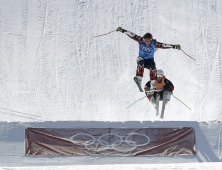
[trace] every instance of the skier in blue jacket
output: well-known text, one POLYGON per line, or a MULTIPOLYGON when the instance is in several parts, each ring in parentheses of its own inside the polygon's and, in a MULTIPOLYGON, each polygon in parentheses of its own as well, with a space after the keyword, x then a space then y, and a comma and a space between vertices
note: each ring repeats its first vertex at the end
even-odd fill
POLYGON ((127 35, 131 38, 139 43, 139 55, 137 58, 137 65, 136 76, 138 81, 140 85, 141 86, 144 70, 144 68, 146 68, 150 70, 150 80, 155 80, 156 76, 156 68, 154 60, 154 54, 157 50, 158 48, 167 49, 171 48, 180 50, 182 46, 178 45, 174 45, 161 43, 156 41, 156 39, 153 39, 153 37, 151 33, 145 33, 142 37, 135 34, 122 28, 123 27, 119 27, 115 30, 124 33, 127 35))

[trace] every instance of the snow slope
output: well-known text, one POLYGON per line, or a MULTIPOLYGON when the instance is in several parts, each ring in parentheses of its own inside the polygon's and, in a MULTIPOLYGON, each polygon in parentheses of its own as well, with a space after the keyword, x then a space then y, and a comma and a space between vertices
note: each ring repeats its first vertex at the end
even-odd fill
MULTIPOLYGON (((174 95, 191 108, 191 111, 176 99, 172 97, 165 111, 165 121, 222 121, 222 6, 222 1, 216 0, 173 0, 169 1, 159 0, 114 0, 110 1, 102 0, 31 0, 0 0, 0 122, 17 122, 68 121, 120 121, 124 122, 133 121, 159 121, 160 119, 156 117, 154 107, 145 99, 141 100, 128 109, 127 107, 140 98, 144 97, 144 93, 139 92, 133 80, 136 69, 136 59, 138 55, 138 44, 123 33, 115 32, 105 36, 93 38, 94 36, 110 32, 120 26, 141 36, 147 32, 151 32, 157 41, 172 44, 180 44, 183 50, 197 60, 192 60, 181 51, 172 49, 159 49, 155 54, 156 68, 163 69, 167 78, 172 81, 175 87, 174 95)), ((143 86, 149 79, 149 71, 146 69, 143 81, 143 86)), ((218 153, 221 153, 221 145, 218 144, 218 153)), ((7 142, 3 138, 1 142, 7 142)), ((217 136, 216 131, 213 135, 217 136)))
POLYGON ((88 122, 78 121, 58 121, 54 122, 50 121, 44 122, 0 122, 0 166, 20 167, 33 166, 59 166, 92 165, 107 165, 108 169, 111 163, 117 165, 126 164, 131 164, 135 165, 138 164, 138 166, 147 164, 151 165, 160 164, 171 164, 175 167, 175 164, 196 163, 218 162, 217 166, 220 167, 222 164, 222 149, 221 151, 222 141, 221 137, 222 133, 221 122, 215 121, 209 122, 181 121, 155 121, 137 122, 139 121, 116 122, 110 122, 92 121, 88 122), (186 156, 146 156, 129 157, 121 156, 31 156, 25 155, 25 146, 24 141, 25 137, 24 130, 28 127, 53 128, 101 128, 144 128, 142 127, 151 128, 168 128, 191 127, 195 129, 196 143, 196 155, 186 156))
MULTIPOLYGON (((222 1, 183 1, 174 0, 169 2, 161 1, 127 1, 100 1, 76 1, 69 0, 63 1, 53 1, 1 0, 0 15, 0 44, 1 65, 0 74, 0 111, 1 121, 17 121, 72 120, 105 121, 156 120, 153 107, 144 99, 127 110, 126 108, 136 100, 145 95, 139 92, 132 79, 135 75, 136 65, 136 58, 138 54, 138 44, 123 33, 116 32, 97 38, 91 37, 109 32, 120 26, 137 34, 142 35, 147 32, 151 32, 156 39, 161 42, 181 45, 183 50, 196 59, 196 63, 181 51, 160 49, 155 54, 156 67, 164 70, 167 78, 171 80, 175 86, 174 95, 190 107, 192 112, 174 98, 166 109, 165 120, 193 120, 198 121, 221 120, 222 108, 222 85, 221 57, 222 1)), ((143 86, 149 79, 149 71, 146 69, 143 81, 143 86)))

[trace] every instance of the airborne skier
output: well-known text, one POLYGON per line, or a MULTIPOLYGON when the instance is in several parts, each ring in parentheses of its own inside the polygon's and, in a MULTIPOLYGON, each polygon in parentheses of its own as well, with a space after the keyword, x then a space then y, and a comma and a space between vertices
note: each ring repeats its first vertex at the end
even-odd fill
POLYGON ((138 86, 141 92, 143 91, 141 87, 144 70, 144 68, 146 68, 150 70, 150 80, 155 80, 155 78, 156 68, 154 60, 154 53, 156 52, 157 48, 167 49, 171 48, 180 50, 182 46, 178 45, 174 45, 161 43, 156 41, 156 39, 153 39, 153 38, 152 34, 148 33, 144 34, 142 37, 135 34, 122 28, 123 27, 119 27, 115 30, 124 33, 134 40, 138 42, 139 44, 139 55, 137 58, 137 64, 136 77, 134 77, 134 79, 137 83, 138 81, 138 86))
POLYGON ((167 92, 166 99, 166 103, 165 103, 166 105, 169 100, 170 102, 170 98, 172 93, 174 89, 174 87, 171 81, 166 78, 163 71, 158 69, 156 72, 155 80, 148 81, 145 86, 144 89, 149 101, 153 104, 156 109, 157 105, 157 94, 158 94, 160 98, 158 99, 161 101, 163 100, 164 92, 167 92), (148 91, 150 91, 151 90, 158 90, 153 93, 148 91))

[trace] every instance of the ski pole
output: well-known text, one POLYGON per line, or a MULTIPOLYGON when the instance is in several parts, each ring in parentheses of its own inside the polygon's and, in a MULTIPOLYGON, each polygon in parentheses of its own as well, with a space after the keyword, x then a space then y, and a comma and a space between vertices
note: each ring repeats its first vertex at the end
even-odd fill
POLYGON ((181 49, 180 50, 184 52, 184 54, 188 56, 195 61, 197 60, 193 58, 186 53, 181 49))
POLYGON ((188 108, 191 110, 191 108, 190 108, 184 103, 172 94, 172 96, 182 103, 183 104, 188 108))
POLYGON ((93 37, 93 38, 101 36, 107 35, 111 33, 117 31, 115 30, 113 31, 112 31, 108 33, 96 36, 93 37))
MULTIPOLYGON (((133 105, 137 102, 141 100, 151 94, 148 93, 147 95, 142 98, 141 98, 137 100, 136 101, 126 108, 127 109, 133 105)), ((149 92, 154 92, 159 90, 149 90, 151 91, 146 91, 149 92)))
POLYGON ((127 109, 133 105, 140 100, 141 100, 146 97, 147 97, 147 95, 143 97, 144 98, 139 99, 126 108, 127 109))

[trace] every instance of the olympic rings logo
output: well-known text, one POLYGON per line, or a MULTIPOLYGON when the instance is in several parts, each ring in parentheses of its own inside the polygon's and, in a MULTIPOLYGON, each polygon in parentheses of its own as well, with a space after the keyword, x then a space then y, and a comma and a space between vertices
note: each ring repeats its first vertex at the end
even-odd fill
POLYGON ((73 135, 71 138, 71 142, 76 145, 81 146, 83 146, 87 149, 93 151, 99 152, 104 151, 108 149, 112 149, 119 152, 130 152, 132 151, 138 147, 147 145, 150 143, 150 139, 147 135, 136 133, 132 133, 123 139, 123 137, 116 134, 112 133, 105 134, 101 136, 97 139, 93 136, 89 134, 85 133, 80 133, 73 135), (134 141, 133 141, 130 139, 134 137, 132 136, 138 136, 139 138, 144 137, 146 142, 142 143, 143 144, 138 144, 134 141), (116 137, 118 139, 115 141, 110 144, 106 141, 104 139, 108 137, 108 138, 112 137, 116 137), (90 139, 90 140, 78 142, 76 139, 81 136, 89 137, 90 139), (89 146, 97 143, 97 142, 103 147, 102 149, 94 148, 89 147, 89 146), (124 143, 128 145, 127 149, 121 149, 121 145, 125 144, 124 143))
POLYGON ((144 53, 149 53, 154 49, 152 48, 146 47, 143 45, 141 45, 141 48, 144 53))

